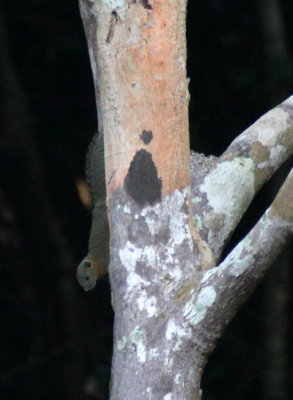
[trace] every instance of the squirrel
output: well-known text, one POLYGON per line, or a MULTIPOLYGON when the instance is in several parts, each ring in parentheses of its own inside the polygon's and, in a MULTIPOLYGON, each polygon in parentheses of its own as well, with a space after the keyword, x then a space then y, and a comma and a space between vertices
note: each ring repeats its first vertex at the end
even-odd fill
POLYGON ((88 253, 86 257, 80 263, 77 268, 77 279, 79 283, 85 291, 89 291, 95 287, 97 279, 108 272, 109 254, 109 227, 107 215, 106 196, 105 170, 104 163, 104 145, 102 133, 96 133, 93 138, 88 150, 86 160, 86 176, 93 202, 92 217, 92 224, 90 233, 88 253))

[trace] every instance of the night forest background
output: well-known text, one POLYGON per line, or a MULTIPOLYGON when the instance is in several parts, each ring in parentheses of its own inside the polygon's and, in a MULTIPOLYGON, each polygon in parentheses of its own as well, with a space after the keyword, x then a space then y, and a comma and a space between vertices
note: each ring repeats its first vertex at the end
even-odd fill
MULTIPOLYGON (((0 310, 0 399, 42 400, 55 399, 74 400, 107 399, 111 358, 113 314, 110 303, 110 292, 107 278, 100 281, 92 292, 84 293, 75 280, 75 268, 86 253, 91 218, 84 186, 84 172, 86 149, 97 126, 94 93, 86 43, 77 0, 0 0, 0 310)), ((206 154, 220 155, 233 139, 261 115, 293 93, 293 0, 189 0, 187 19, 188 75, 190 79, 190 127, 192 148, 206 154)), ((293 399, 293 260, 292 245, 272 268, 249 301, 244 305, 226 331, 209 363, 203 379, 204 400, 288 400, 293 399)), ((247 232, 271 202, 292 164, 291 159, 273 178, 254 201, 228 245, 227 251, 247 232)))

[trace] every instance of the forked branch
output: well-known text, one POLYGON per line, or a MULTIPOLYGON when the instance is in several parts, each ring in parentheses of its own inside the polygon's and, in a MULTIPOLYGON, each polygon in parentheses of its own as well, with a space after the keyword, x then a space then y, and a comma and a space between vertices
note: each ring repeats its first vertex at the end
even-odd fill
POLYGON ((293 95, 281 104, 263 116, 235 139, 221 157, 208 157, 192 154, 191 161, 193 213, 197 227, 202 237, 210 246, 217 260, 224 245, 229 238, 257 192, 272 175, 293 153, 293 95))

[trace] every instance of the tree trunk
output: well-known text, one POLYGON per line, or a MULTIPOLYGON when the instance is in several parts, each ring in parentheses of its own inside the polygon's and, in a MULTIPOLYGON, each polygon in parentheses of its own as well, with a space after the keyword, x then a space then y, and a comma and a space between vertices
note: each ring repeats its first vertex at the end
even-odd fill
POLYGON ((102 0, 80 0, 80 7, 87 38, 95 86, 100 131, 104 132, 107 199, 111 238, 110 242, 111 256, 109 269, 112 293, 112 303, 115 313, 111 400, 139 399, 160 400, 197 400, 201 398, 200 382, 204 366, 218 338, 239 307, 252 291, 268 267, 283 249, 292 234, 293 213, 290 203, 293 175, 289 175, 274 203, 252 230, 217 267, 223 247, 256 193, 263 184, 293 151, 292 109, 293 101, 292 97, 265 116, 236 139, 220 158, 191 154, 191 173, 188 133, 188 93, 187 89, 185 27, 186 0, 102 0))

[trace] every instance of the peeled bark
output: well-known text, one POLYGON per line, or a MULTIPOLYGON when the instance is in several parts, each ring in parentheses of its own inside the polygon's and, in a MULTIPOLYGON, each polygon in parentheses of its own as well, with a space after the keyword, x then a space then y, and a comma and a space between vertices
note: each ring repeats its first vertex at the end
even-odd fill
MULTIPOLYGON (((88 42, 90 59, 95 83, 99 126, 99 130, 105 133, 105 164, 109 196, 115 189, 123 187, 130 163, 138 152, 144 149, 151 155, 161 181, 162 188, 156 194, 153 187, 146 188, 156 197, 161 194, 166 195, 178 187, 182 188, 190 184, 189 165, 188 94, 186 74, 186 58, 185 25, 186 0, 178 0, 170 2, 156 0, 151 4, 147 1, 97 1, 89 2, 80 0, 80 7, 88 42)), ((142 159, 145 153, 140 152, 142 159)))

